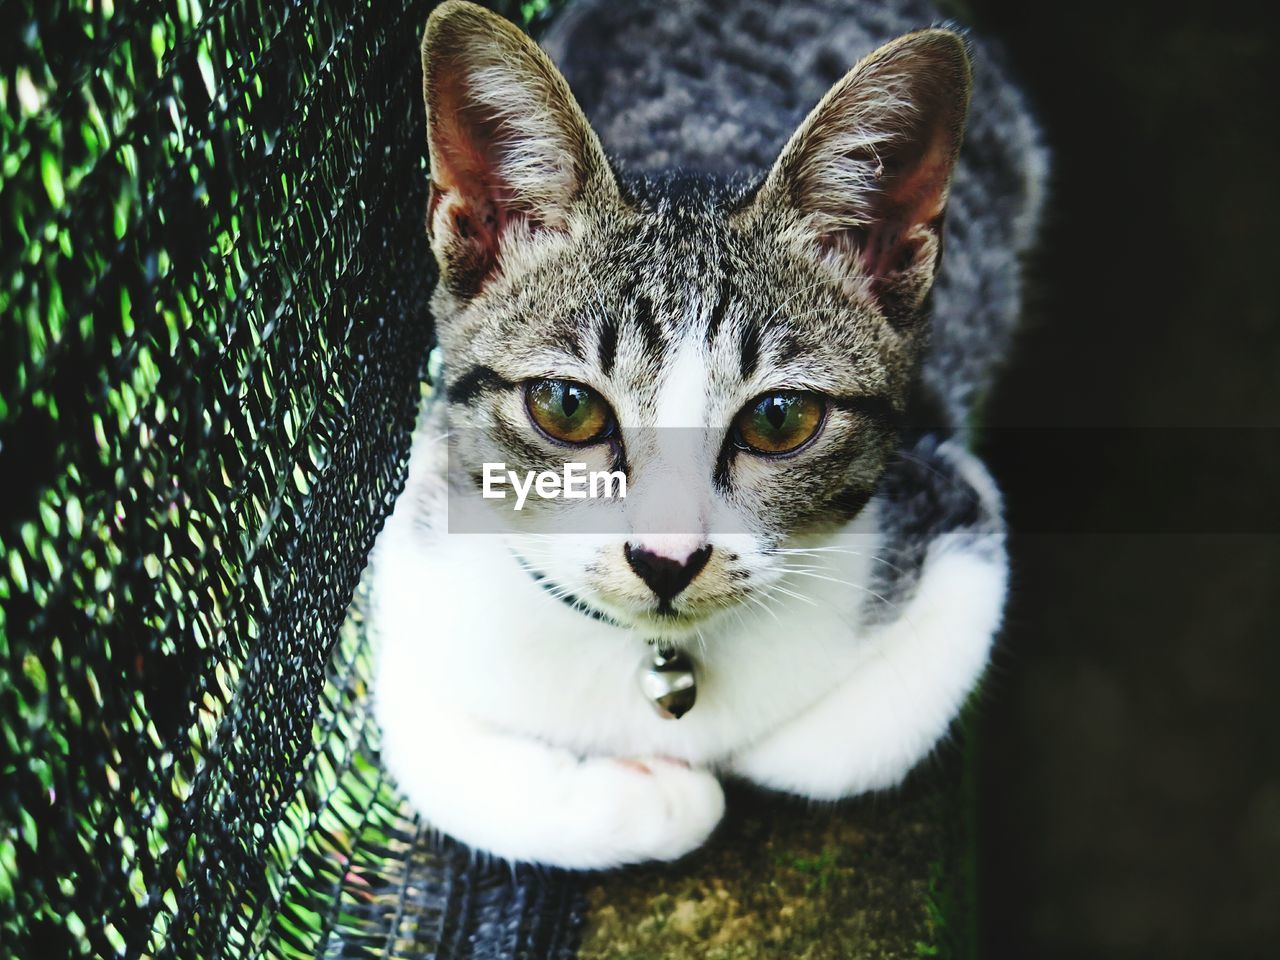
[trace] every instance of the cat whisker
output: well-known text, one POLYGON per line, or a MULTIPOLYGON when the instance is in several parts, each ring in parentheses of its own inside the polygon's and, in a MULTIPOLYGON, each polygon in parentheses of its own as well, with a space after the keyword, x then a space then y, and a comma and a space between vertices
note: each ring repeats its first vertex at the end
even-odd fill
MULTIPOLYGON (((874 637, 869 645, 869 652, 883 661, 892 671, 901 690, 913 709, 917 707, 915 694, 903 675, 891 658, 887 657, 874 637)), ((862 590, 898 610, 899 606, 862 586, 848 581, 796 570, 788 572, 832 581, 862 590)), ((844 613, 833 605, 827 605, 851 631, 857 629, 844 613)), ((900 613, 903 622, 908 625, 913 632, 918 633, 918 629, 908 616, 900 613)), ((895 705, 895 710, 900 716, 905 712, 895 705)), ((827 653, 828 658, 832 659, 829 651, 824 643, 823 648, 827 653)))
POLYGON ((765 322, 763 326, 767 327, 769 323, 779 315, 785 307, 801 296, 811 291, 828 285, 828 281, 822 280, 803 286, 794 292, 779 304, 765 322))
POLYGON ((769 613, 777 622, 781 622, 774 611, 767 605, 762 597, 755 592, 752 592, 745 595, 745 599, 753 603, 762 610, 769 613))
POLYGON ((880 563, 901 574, 906 572, 899 566, 880 556, 846 548, 833 546, 811 548, 774 548, 768 554, 785 556, 792 555, 839 554, 848 555, 865 558, 873 562, 880 563))
POLYGON ((773 589, 782 594, 813 606, 818 606, 818 603, 812 598, 783 587, 776 583, 772 585, 773 589))
POLYGON ((704 660, 708 659, 708 647, 704 636, 701 629, 695 626, 695 635, 697 636, 700 651, 704 660))
POLYGON ((812 572, 813 568, 803 568, 783 567, 786 575, 793 574, 799 576, 806 576, 825 581, 837 583, 860 591, 897 610, 900 609, 899 605, 864 585, 840 578, 812 572))

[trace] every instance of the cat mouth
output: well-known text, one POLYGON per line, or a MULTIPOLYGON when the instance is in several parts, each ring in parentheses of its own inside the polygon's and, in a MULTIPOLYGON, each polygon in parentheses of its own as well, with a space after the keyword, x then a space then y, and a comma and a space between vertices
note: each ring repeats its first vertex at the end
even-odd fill
POLYGON ((642 613, 637 621, 637 626, 649 626, 662 633, 669 633, 674 630, 692 629, 709 619, 710 614, 675 610, 668 601, 662 601, 653 610, 642 613))
POLYGON ((614 615, 588 602, 577 595, 566 591, 548 576, 531 565, 520 556, 515 555, 519 564, 548 595, 581 614, 597 621, 621 628, 647 626, 668 630, 684 626, 691 626, 702 621, 706 617, 676 610, 668 600, 661 600, 653 610, 640 612, 631 622, 625 622, 614 615))
POLYGON ((662 599, 655 610, 654 615, 661 618, 676 619, 682 618, 684 616, 674 609, 669 600, 662 599))

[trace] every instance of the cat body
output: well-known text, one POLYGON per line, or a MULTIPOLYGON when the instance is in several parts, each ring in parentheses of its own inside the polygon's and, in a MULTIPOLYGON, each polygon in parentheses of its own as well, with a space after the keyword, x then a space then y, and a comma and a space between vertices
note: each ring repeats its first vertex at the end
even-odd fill
POLYGON ((584 869, 681 856, 702 843, 722 816, 724 775, 811 798, 834 799, 894 785, 938 742, 982 673, 1003 607, 1006 569, 998 494, 980 463, 957 442, 930 435, 901 448, 910 397, 929 393, 941 427, 962 425, 1008 339, 1018 305, 1018 258, 1032 238, 1045 160, 1020 98, 993 66, 979 58, 969 145, 951 176, 970 87, 965 50, 952 33, 930 29, 875 48, 934 19, 923 5, 812 0, 790 5, 692 3, 572 6, 548 40, 612 156, 611 163, 550 62, 510 26, 463 2, 438 7, 423 43, 433 185, 429 229, 441 276, 433 305, 444 362, 443 391, 423 404, 404 491, 374 551, 371 623, 379 649, 375 696, 386 764, 410 799, 438 829, 496 855, 584 869), (482 459, 549 467, 569 456, 628 475, 625 503, 534 503, 509 536, 451 531, 450 507, 482 459), (688 652, 698 677, 696 705, 677 721, 659 716, 637 679, 657 644, 688 652), (599 430, 578 435, 584 411, 599 418, 599 430), (806 436, 783 450, 777 438, 798 429, 806 436))

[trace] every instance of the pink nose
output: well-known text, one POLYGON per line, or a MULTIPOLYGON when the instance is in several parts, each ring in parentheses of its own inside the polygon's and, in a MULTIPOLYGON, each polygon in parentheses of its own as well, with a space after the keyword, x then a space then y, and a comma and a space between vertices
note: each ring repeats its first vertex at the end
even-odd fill
POLYGON ((644 546, 637 546, 629 543, 624 546, 624 555, 634 571, 650 588, 659 599, 665 602, 670 601, 689 585, 706 564, 712 552, 711 546, 707 543, 678 559, 658 553, 644 546))

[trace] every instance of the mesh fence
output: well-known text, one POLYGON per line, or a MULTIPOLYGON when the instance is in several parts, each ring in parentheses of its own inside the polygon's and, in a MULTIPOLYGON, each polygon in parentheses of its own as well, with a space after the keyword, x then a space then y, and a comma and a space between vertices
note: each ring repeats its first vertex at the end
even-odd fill
MULTIPOLYGON (((426 178, 416 43, 431 3, 412 0, 19 0, 7 3, 0 47, 0 504, 0 953, 21 957, 410 955, 452 942, 475 944, 475 919, 500 900, 511 922, 488 936, 499 956, 519 941, 553 953, 574 906, 557 884, 511 885, 443 844, 426 844, 382 780, 364 698, 368 659, 357 616, 341 627, 374 537, 399 487, 431 334, 425 303, 433 279, 422 231, 426 178)), ((550 13, 546 1, 498 6, 534 26, 550 13)))

